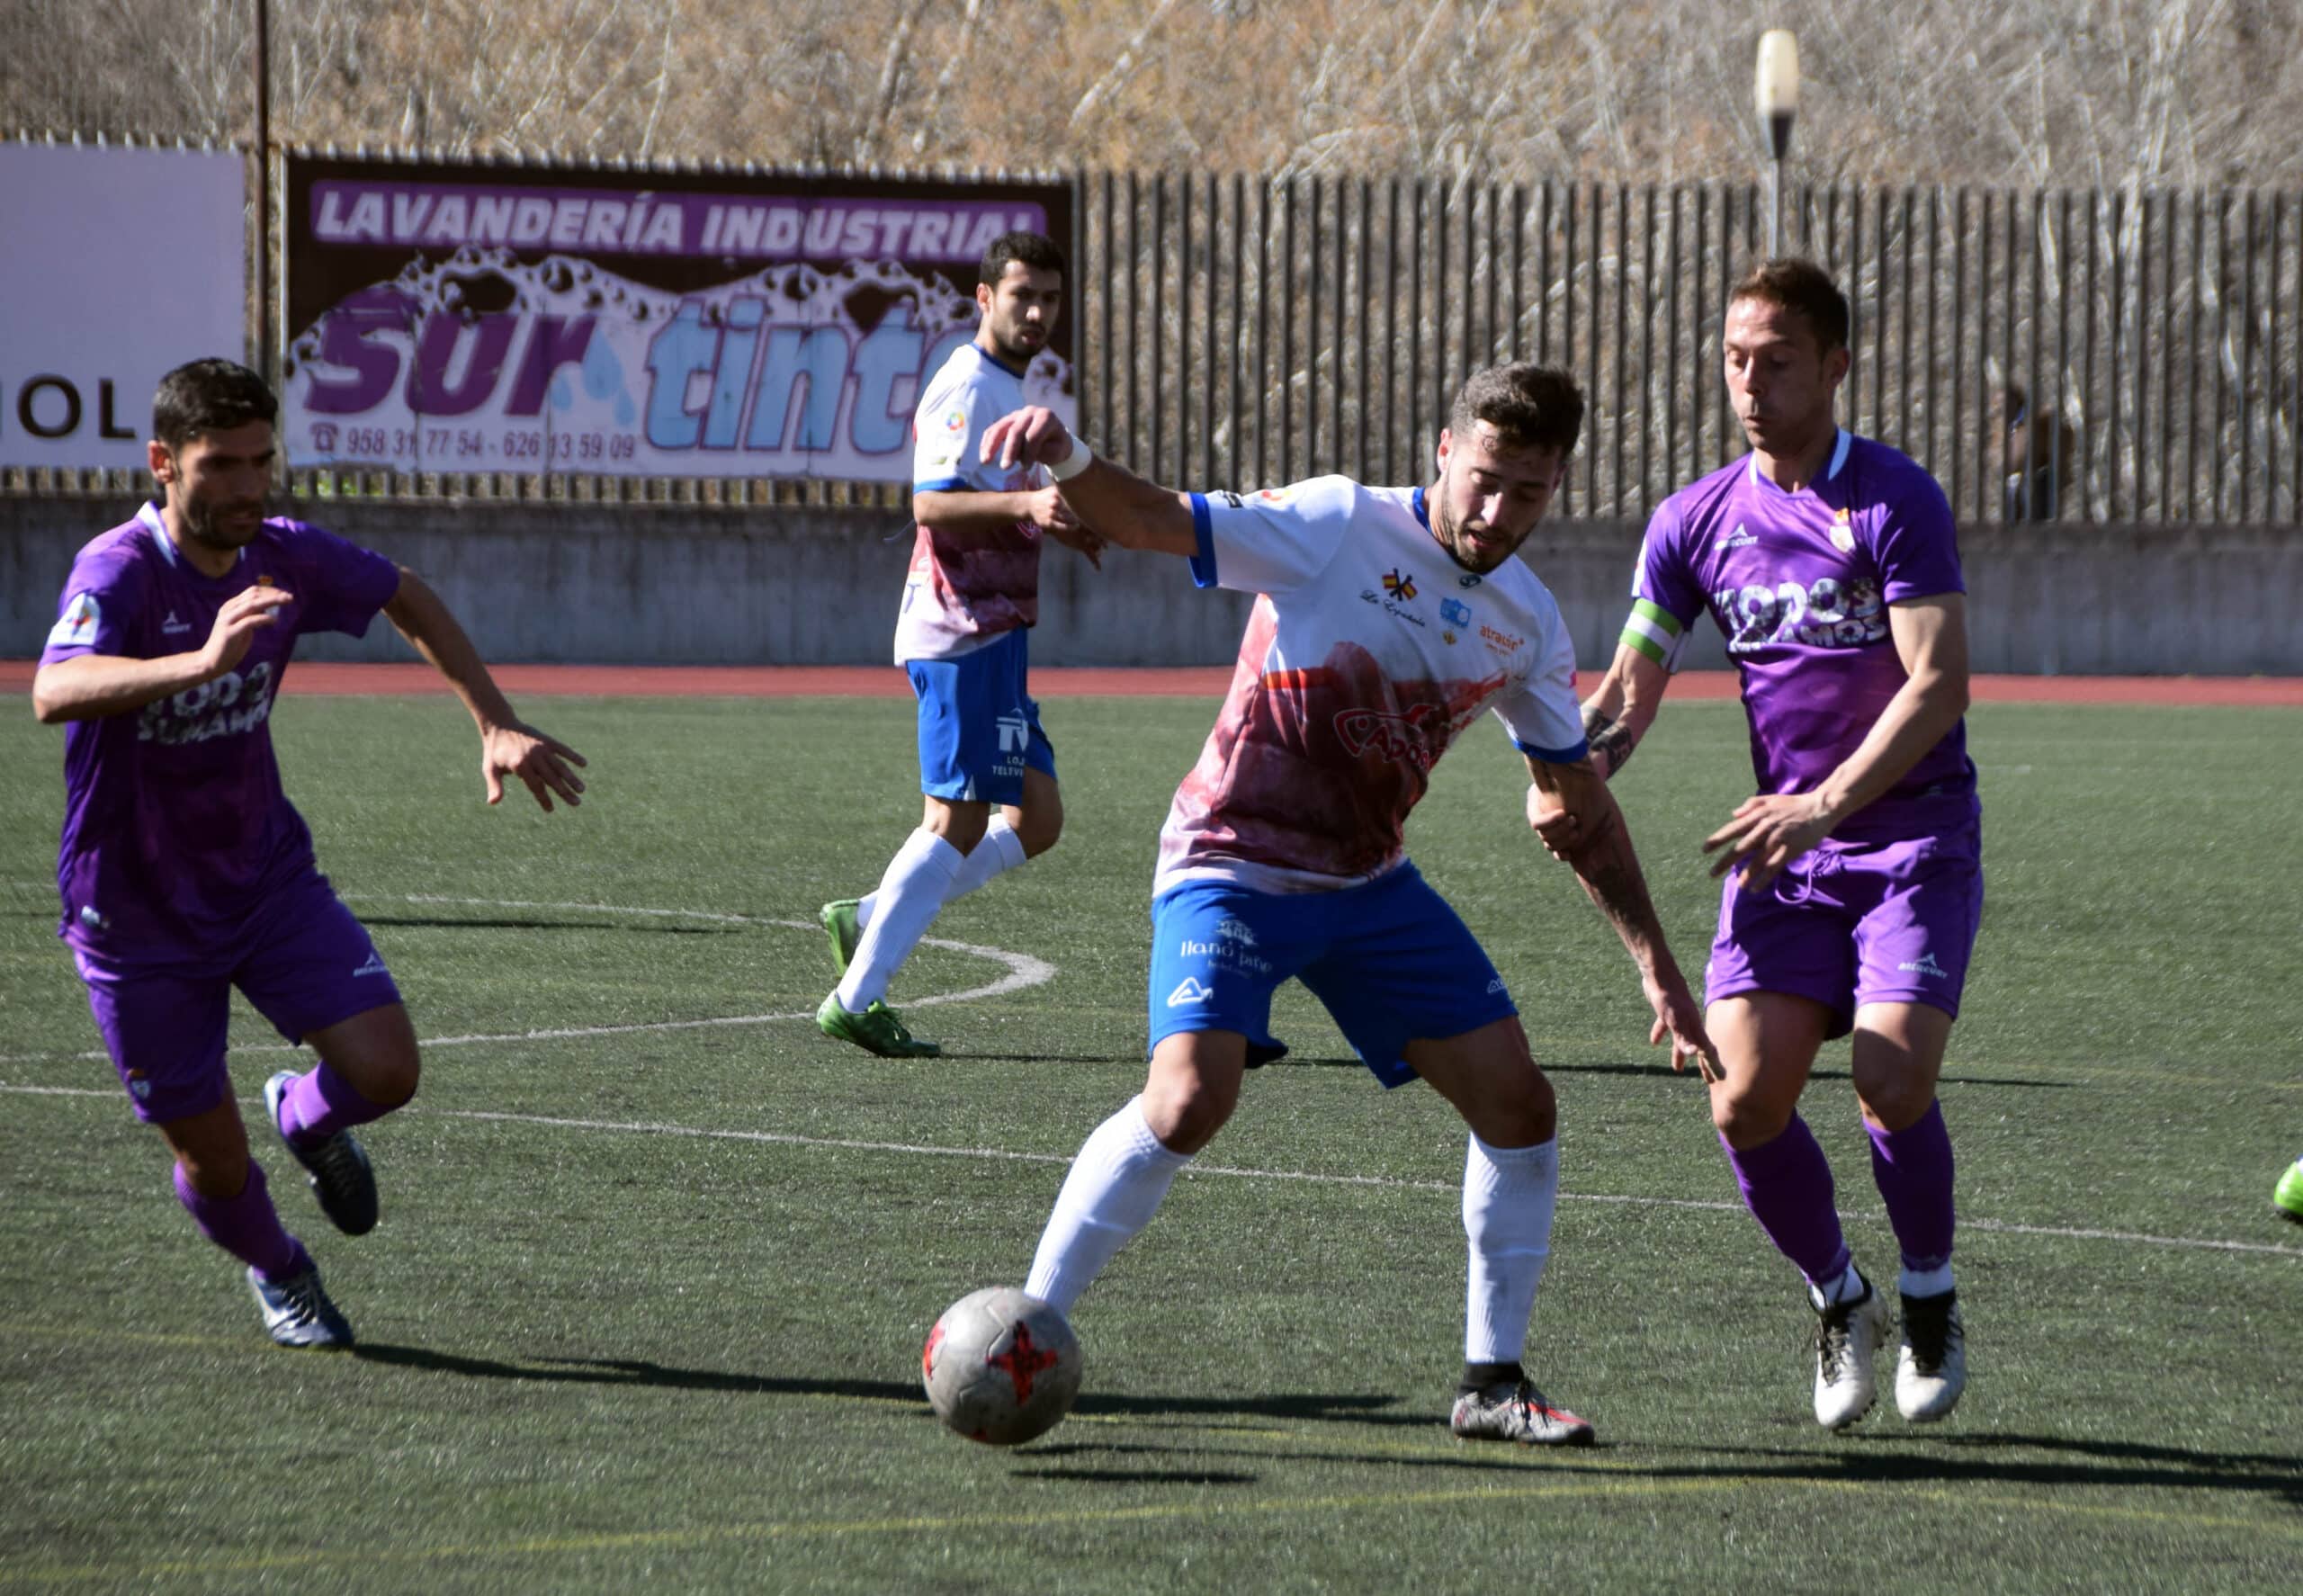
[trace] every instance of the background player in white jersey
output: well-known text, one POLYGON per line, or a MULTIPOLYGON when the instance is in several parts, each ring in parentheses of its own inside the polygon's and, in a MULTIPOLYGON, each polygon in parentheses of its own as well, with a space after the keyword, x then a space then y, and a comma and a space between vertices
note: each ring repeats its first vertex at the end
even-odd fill
POLYGON ((1143 1091, 1091 1134, 1071 1169, 1038 1248, 1026 1289, 1068 1311, 1104 1264, 1148 1222, 1176 1175, 1230 1117, 1246 1070, 1283 1054, 1268 1027, 1272 991, 1293 976, 1320 998, 1371 1071, 1387 1087, 1420 1076, 1456 1107, 1470 1127, 1462 1208, 1469 1251, 1465 1367, 1450 1423, 1456 1435, 1537 1444, 1588 1443, 1592 1427, 1544 1399, 1520 1364, 1548 1244, 1558 1180, 1555 1096, 1534 1061, 1505 984, 1466 928, 1403 856, 1402 826, 1442 751, 1490 708, 1526 757, 1536 792, 1577 815, 1585 829, 1575 864, 1635 959, 1655 1018, 1651 1042, 1671 1036, 1674 1060, 1708 1048, 1692 998, 1665 945, 1619 813, 1588 759, 1574 697, 1573 649, 1551 595, 1515 554, 1552 499, 1581 428, 1582 399, 1565 374, 1515 364, 1478 373, 1457 397, 1438 446, 1435 486, 1375 489, 1333 476, 1249 496, 1178 494, 1092 457, 1048 410, 1030 409, 995 424, 984 443, 998 459, 1046 463, 1080 514, 1117 544, 1187 557, 1196 583, 1258 593, 1232 687, 1197 766, 1178 789, 1163 831, 1154 892, 1150 1066, 1143 1091))
MULTIPOLYGON (((1914 1422, 1947 1416, 1965 1386, 1965 1346, 1952 1274, 1953 1152, 1935 1091, 1984 901, 1976 774, 1964 746, 1968 675, 1962 581, 1949 502, 1925 470, 1898 452, 1837 427, 1833 399, 1850 365, 1847 303, 1824 270, 1806 260, 1772 260, 1753 270, 1732 290, 1723 333, 1726 384, 1752 453, 1670 497, 1651 519, 1634 578, 1634 611, 1611 668, 1586 704, 1586 731, 1607 769, 1619 769, 1657 713, 1684 630, 1707 608, 1720 626, 1741 677, 1758 789, 1705 844, 1726 879, 1707 981, 1707 1018, 1725 1070, 1711 1091, 1714 1125, 1748 1207, 1770 1240, 1806 1277, 1818 1319, 1814 1401, 1817 1422, 1835 1430, 1858 1420, 1876 1400, 1872 1357, 1890 1322, 1884 1297, 1855 1266, 1837 1216, 1830 1163, 1796 1108, 1822 1042, 1853 1032, 1851 1071, 1870 1144, 1872 1171, 1903 1255, 1896 1404, 1914 1422)), ((1564 817, 1542 827, 1548 838, 1573 834, 1564 817)))
POLYGON ((1095 561, 1102 543, 1031 470, 987 462, 976 446, 989 423, 1026 404, 1026 375, 1054 329, 1063 301, 1064 257, 1046 237, 1019 231, 994 239, 979 264, 979 332, 927 384, 916 412, 913 512, 919 529, 895 633, 895 662, 905 667, 918 695, 923 820, 890 862, 873 894, 826 904, 820 912, 843 978, 817 1012, 821 1031, 884 1056, 936 1055, 938 1046, 913 1037, 884 1000, 889 983, 945 904, 1054 846, 1063 818, 1052 749, 1026 686, 1028 629, 1035 623, 1042 534, 1070 543, 1095 561))
POLYGON ((290 1347, 340 1348, 354 1339, 302 1243, 283 1228, 250 1149, 226 1064, 229 994, 236 986, 282 1034, 318 1055, 310 1071, 276 1072, 264 1086, 267 1116, 340 1231, 360 1235, 378 1222, 376 1181, 353 1128, 384 1116, 412 1098, 420 1074, 417 1038, 384 962, 316 866, 309 830, 283 794, 267 722, 298 636, 327 630, 361 634, 381 611, 454 686, 479 731, 488 802, 516 775, 544 809, 578 802, 580 756, 518 721, 453 614, 417 575, 313 526, 263 515, 274 455, 275 398, 253 370, 205 359, 169 372, 157 393, 149 462, 164 498, 79 551, 32 686, 39 720, 63 723, 67 804, 57 865, 66 939, 133 1112, 157 1130, 174 1155, 175 1193, 202 1234, 241 1261, 272 1339, 290 1347))

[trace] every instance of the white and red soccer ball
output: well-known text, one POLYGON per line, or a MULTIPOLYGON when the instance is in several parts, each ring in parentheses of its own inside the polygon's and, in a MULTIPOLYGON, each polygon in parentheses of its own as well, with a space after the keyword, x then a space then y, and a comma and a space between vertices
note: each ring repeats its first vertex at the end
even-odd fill
POLYGON ((1014 1446, 1044 1434, 1069 1413, 1083 1374, 1080 1349, 1063 1314, 1052 1305, 1014 1287, 991 1287, 972 1293, 951 1305, 932 1328, 922 1355, 922 1379, 931 1405, 948 1428, 971 1439, 995 1446, 1014 1446))

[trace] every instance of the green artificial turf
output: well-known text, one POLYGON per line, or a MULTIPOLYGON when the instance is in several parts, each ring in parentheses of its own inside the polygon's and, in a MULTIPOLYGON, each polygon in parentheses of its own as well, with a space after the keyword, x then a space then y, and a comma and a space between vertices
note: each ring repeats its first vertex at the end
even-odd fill
MULTIPOLYGON (((1462 1343, 1461 1125, 1427 1089, 1379 1091, 1299 988, 1275 1018, 1294 1054, 1250 1078, 1236 1117, 1075 1312, 1088 1373, 1078 1411, 1041 1442, 1000 1453, 945 1433, 919 1393, 919 1346, 943 1306, 978 1285, 1019 1282, 1068 1156, 1141 1083, 1149 882, 1157 825, 1214 711, 1178 699, 1050 701, 1070 824, 1055 852, 947 910, 891 998, 944 1059, 889 1063, 820 1038, 808 1017, 833 980, 815 909, 868 889, 919 812, 908 703, 539 700, 523 709, 592 758, 589 797, 573 813, 483 808, 470 726, 441 699, 297 699, 273 719, 285 776, 335 883, 373 931, 428 1045, 417 1105, 363 1133, 383 1185, 384 1223, 357 1242, 333 1233, 260 1119, 260 1081, 291 1055, 236 999, 233 1075, 278 1198, 361 1335, 354 1357, 274 1350, 231 1261, 200 1241, 170 1194, 164 1151, 119 1093, 53 923, 61 737, 12 714, 0 738, 0 1588, 963 1592, 2292 1589, 2303 1557, 2303 1234, 2272 1217, 2271 1185, 2302 1148, 2302 714, 2292 712, 1979 706, 1969 726, 1984 779, 1988 909, 1941 1095, 1958 1152, 1971 1388, 1949 1423, 1921 1430, 1883 1410, 1836 1438, 1807 1417, 1811 1324, 1794 1277, 1739 1208, 1697 1084, 1658 1064, 1631 964, 1569 876, 1525 832, 1519 758, 1485 726, 1449 757, 1409 833, 1413 856, 1495 955, 1560 1096, 1564 1195, 1529 1352, 1536 1377, 1600 1428, 1597 1449, 1557 1455, 1457 1444, 1443 1425, 1462 1343)), ((1739 707, 1675 703, 1618 786, 1676 949, 1698 981, 1716 903, 1696 845, 1750 784, 1739 707)), ((1858 1259, 1893 1277, 1842 1045, 1825 1050, 1804 1109, 1833 1160, 1858 1259)))

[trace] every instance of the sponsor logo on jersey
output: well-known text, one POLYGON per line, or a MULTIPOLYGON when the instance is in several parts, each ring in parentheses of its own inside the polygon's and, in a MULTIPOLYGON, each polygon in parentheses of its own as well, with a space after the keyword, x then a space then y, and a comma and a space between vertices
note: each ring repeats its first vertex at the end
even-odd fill
POLYGON ((1941 968, 1935 960, 1931 950, 1922 952, 1917 960, 1900 962, 1896 967, 1899 972, 1911 973, 1941 979, 1948 978, 1948 972, 1941 968))
POLYGON ((167 614, 161 629, 164 634, 173 635, 192 631, 190 623, 181 620, 173 610, 167 614))
POLYGON ((1481 586, 1484 579, 1483 575, 1475 573, 1460 575, 1457 578, 1459 587, 1468 590, 1481 586))
POLYGON ((101 608, 93 594, 83 592, 73 596, 48 636, 47 647, 74 647, 93 645, 101 620, 101 608))
POLYGON ((1259 946, 1259 940, 1252 929, 1245 923, 1234 918, 1226 918, 1214 928, 1214 935, 1218 937, 1234 941, 1249 947, 1259 946))
POLYGON ((1356 757, 1371 751, 1391 762, 1406 764, 1420 771, 1428 772, 1439 752, 1430 746, 1429 729, 1436 720, 1443 730, 1447 723, 1440 705, 1425 702, 1399 713, 1368 708, 1354 708, 1339 711, 1333 719, 1334 730, 1349 752, 1356 757))
POLYGON ((1002 714, 996 719, 1000 753, 1021 752, 1027 750, 1029 740, 1029 722, 1019 714, 1002 714))
POLYGON ((375 975, 387 975, 388 972, 380 955, 372 949, 366 961, 350 973, 354 978, 375 975))
POLYGON ((1260 490, 1254 496, 1259 502, 1275 507, 1286 504, 1291 496, 1288 489, 1282 488, 1273 488, 1260 490))
POLYGON ((1382 579, 1383 590, 1391 596, 1403 601, 1411 600, 1418 595, 1413 576, 1395 569, 1385 573, 1382 579))
POLYGON ((1492 979, 1485 990, 1489 995, 1503 994, 1507 991, 1506 984, 1500 976, 1492 979))
POLYGON ((1756 544, 1758 540, 1740 521, 1732 531, 1719 539, 1716 545, 1717 550, 1722 552, 1734 549, 1756 544))
POLYGON ((1483 623, 1478 629, 1483 642, 1492 654, 1507 658, 1518 652, 1525 644, 1526 639, 1483 623))
POLYGON ((1459 600, 1449 598, 1441 600, 1439 607, 1442 618, 1452 626, 1465 627, 1470 625, 1473 616, 1470 607, 1459 600))
POLYGON ((1204 985, 1195 977, 1187 976, 1172 991, 1166 1000, 1166 1006, 1172 1009, 1200 1004, 1212 1000, 1214 994, 1212 988, 1204 985))

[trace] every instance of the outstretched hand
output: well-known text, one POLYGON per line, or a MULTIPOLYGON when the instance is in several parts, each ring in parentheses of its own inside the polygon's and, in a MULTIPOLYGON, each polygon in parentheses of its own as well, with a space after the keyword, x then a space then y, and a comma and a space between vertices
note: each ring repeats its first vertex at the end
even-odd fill
POLYGON ((488 728, 483 734, 483 773, 488 805, 499 804, 505 792, 504 776, 515 776, 526 785, 545 812, 552 811, 554 792, 571 807, 578 806, 585 784, 571 767, 586 767, 586 759, 571 748, 517 721, 488 728))
POLYGON ((1724 850, 1709 870, 1714 879, 1739 869, 1742 890, 1755 892, 1765 890, 1788 864, 1822 841, 1828 834, 1833 820, 1815 794, 1760 794, 1745 800, 1734 811, 1731 820, 1705 840, 1703 851, 1724 850))
POLYGON ((1703 1025, 1701 1009, 1682 976, 1674 967, 1660 974, 1644 974, 1642 986, 1655 1018, 1650 1032, 1650 1045, 1660 1045, 1669 1037, 1673 1071, 1682 1072, 1691 1059, 1706 1084, 1715 1084, 1724 1079, 1716 1050, 1703 1025))
POLYGON ((996 420, 983 430, 980 445, 980 459, 986 463, 998 463, 1003 470, 1020 465, 1046 465, 1064 460, 1071 453, 1074 441, 1060 417, 1046 408, 1034 406, 1015 411, 996 420))

